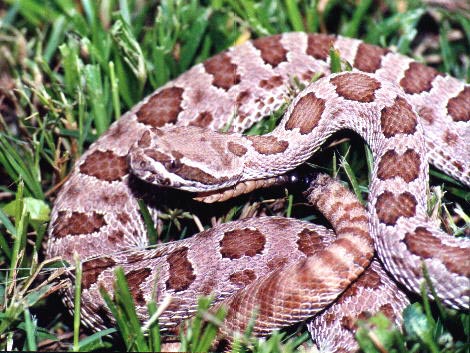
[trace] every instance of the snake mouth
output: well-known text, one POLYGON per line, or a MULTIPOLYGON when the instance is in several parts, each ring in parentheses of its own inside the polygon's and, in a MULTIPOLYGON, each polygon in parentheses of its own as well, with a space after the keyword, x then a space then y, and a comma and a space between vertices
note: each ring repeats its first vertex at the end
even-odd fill
POLYGON ((232 186, 216 190, 203 192, 197 192, 195 197, 192 198, 201 202, 209 203, 222 202, 235 197, 248 193, 257 189, 283 185, 300 185, 307 187, 318 174, 318 172, 310 170, 308 172, 301 167, 276 176, 260 179, 253 179, 241 181, 232 186))
POLYGON ((288 174, 283 174, 281 175, 264 179, 254 179, 242 181, 232 186, 225 188, 212 191, 202 192, 198 192, 194 198, 196 200, 201 202, 208 203, 222 202, 227 200, 241 195, 246 194, 257 189, 264 188, 281 185, 291 182, 291 176, 288 174))

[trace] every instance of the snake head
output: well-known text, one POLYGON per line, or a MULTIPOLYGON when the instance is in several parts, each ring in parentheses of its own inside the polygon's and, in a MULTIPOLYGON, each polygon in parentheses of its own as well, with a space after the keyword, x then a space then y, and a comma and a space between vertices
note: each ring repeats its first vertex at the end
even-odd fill
POLYGON ((244 164, 243 156, 246 151, 245 142, 240 134, 216 132, 208 129, 192 126, 185 126, 160 129, 154 128, 144 132, 139 140, 131 149, 128 156, 129 165, 132 173, 139 178, 155 185, 195 192, 213 191, 232 186, 238 182, 242 176, 244 164))

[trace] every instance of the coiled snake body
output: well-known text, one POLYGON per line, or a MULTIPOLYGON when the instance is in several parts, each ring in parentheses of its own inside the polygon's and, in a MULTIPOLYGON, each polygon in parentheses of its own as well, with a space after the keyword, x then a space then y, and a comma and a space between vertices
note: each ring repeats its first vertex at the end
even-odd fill
MULTIPOLYGON (((373 254, 367 228, 372 235, 378 256, 395 279, 408 289, 419 293, 424 262, 440 298, 451 307, 468 309, 470 281, 469 240, 447 236, 426 215, 428 161, 466 185, 470 185, 470 86, 396 53, 353 39, 316 34, 290 33, 258 39, 230 49, 198 65, 146 98, 111 127, 81 158, 57 198, 49 231, 48 256, 60 256, 70 261, 75 250, 85 259, 82 302, 84 322, 97 328, 109 325, 109 315, 96 289, 101 285, 111 290, 113 269, 118 265, 123 266, 140 314, 145 318, 145 302, 173 295, 174 301, 160 319, 163 327, 170 330, 194 311, 195 297, 214 292, 219 305, 228 305, 228 318, 221 331, 229 336, 233 330, 243 330, 257 308, 258 314, 254 332, 260 335, 311 317, 345 290, 366 268, 373 254), (321 177, 310 188, 308 198, 329 218, 338 236, 334 240, 326 231, 298 221, 277 218, 245 221, 223 225, 190 239, 145 251, 146 233, 137 202, 140 195, 134 176, 155 184, 205 192, 221 189, 236 194, 241 187, 283 174, 303 162, 336 130, 353 129, 368 142, 374 157, 368 208, 369 227, 360 208, 337 184, 321 177), (328 53, 333 45, 354 68, 352 72, 327 76, 308 86, 295 98, 278 127, 268 135, 247 138, 238 133, 282 105, 288 94, 290 81, 294 76, 307 83, 315 72, 329 74, 328 53), (229 134, 216 133, 229 122, 232 130, 229 134), (278 235, 286 238, 286 243, 278 243, 278 235), (156 282, 158 297, 151 295, 156 282), (329 201, 324 191, 334 196, 329 201)), ((381 310, 395 318, 407 301, 375 261, 372 266, 343 295, 338 302, 310 324, 320 346, 354 350, 349 322, 366 310, 381 310)), ((70 293, 64 297, 70 303, 70 293)))

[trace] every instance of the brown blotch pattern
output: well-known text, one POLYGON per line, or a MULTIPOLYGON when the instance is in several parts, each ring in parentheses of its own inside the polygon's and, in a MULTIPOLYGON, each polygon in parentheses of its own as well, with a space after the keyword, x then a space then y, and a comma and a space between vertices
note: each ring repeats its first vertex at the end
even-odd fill
POLYGON ((236 100, 237 105, 241 105, 247 102, 249 99, 251 95, 251 92, 248 90, 243 90, 237 95, 236 100))
POLYGON ((470 277, 470 263, 469 259, 468 248, 451 247, 445 244, 437 237, 424 227, 417 227, 414 232, 406 233, 403 241, 411 253, 425 259, 431 258, 439 260, 452 272, 461 276, 470 277))
POLYGON ((126 255, 126 263, 129 263, 141 261, 147 259, 155 259, 160 258, 167 255, 169 253, 169 249, 164 247, 163 248, 153 249, 151 253, 145 250, 141 251, 138 250, 130 252, 126 255))
POLYGON ((183 247, 176 250, 167 256, 167 261, 169 265, 169 278, 166 282, 166 288, 170 290, 174 290, 175 292, 182 291, 186 289, 193 283, 196 278, 193 267, 187 256, 188 256, 188 247, 183 247))
POLYGON ((368 222, 368 217, 364 215, 357 216, 353 216, 349 213, 345 213, 347 212, 343 210, 340 212, 345 212, 334 222, 340 227, 345 225, 343 224, 357 224, 361 222, 368 222))
POLYGON ((92 233, 98 231, 102 227, 106 225, 106 222, 104 218, 104 215, 94 212, 87 214, 79 212, 73 212, 69 215, 64 211, 60 211, 57 218, 54 223, 52 233, 54 237, 58 238, 62 238, 68 235, 74 235, 87 234, 92 233))
POLYGON ((169 161, 173 158, 172 157, 164 153, 158 151, 154 149, 148 149, 144 151, 145 155, 150 158, 157 162, 162 163, 164 163, 169 161))
POLYGON ((389 303, 385 304, 384 304, 379 307, 379 311, 383 313, 385 316, 391 320, 395 320, 396 318, 392 305, 389 303))
POLYGON ((350 271, 351 267, 348 263, 344 263, 338 254, 337 254, 327 247, 326 249, 322 250, 319 256, 321 257, 323 263, 327 265, 327 267, 331 269, 333 271, 335 271, 337 276, 340 276, 350 271))
POLYGON ((124 235, 123 231, 119 230, 112 230, 108 235, 108 241, 113 244, 117 244, 121 243, 124 237, 124 235))
POLYGON ((380 47, 364 43, 361 43, 358 48, 354 62, 353 66, 358 69, 365 72, 373 73, 381 67, 381 61, 384 55, 389 51, 380 47))
POLYGON ((118 156, 111 151, 101 151, 97 150, 86 157, 85 161, 80 166, 80 172, 81 172, 87 175, 95 177, 101 180, 110 182, 118 180, 128 174, 128 166, 126 156, 118 156))
POLYGON ((212 121, 213 121, 213 117, 211 113, 206 111, 204 112, 199 113, 197 117, 189 123, 190 126, 205 127, 209 126, 212 121))
POLYGON ((281 230, 287 229, 291 227, 291 220, 287 218, 282 217, 280 218, 272 218, 270 221, 270 223, 276 227, 276 229, 281 230))
POLYGON ((233 64, 230 59, 229 55, 226 53, 221 53, 205 61, 203 64, 206 71, 213 76, 213 85, 217 87, 222 89, 227 90, 240 82, 240 77, 237 73, 237 65, 233 64))
POLYGON ((400 82, 400 84, 404 91, 409 94, 415 94, 420 93, 424 91, 429 91, 432 87, 432 82, 439 73, 435 69, 416 62, 412 62, 409 66, 400 82))
POLYGON ((418 112, 419 116, 425 121, 430 124, 433 124, 434 120, 436 115, 433 109, 429 107, 421 107, 418 112))
POLYGON ((239 271, 232 274, 229 277, 230 282, 235 283, 233 284, 245 286, 249 284, 255 280, 256 279, 256 275, 254 271, 249 269, 244 269, 246 270, 239 271))
POLYGON ((444 134, 443 139, 445 143, 451 146, 455 145, 458 142, 459 138, 457 134, 453 133, 448 129, 447 129, 444 134))
POLYGON ((336 92, 345 99, 367 103, 373 102, 375 98, 375 91, 381 87, 381 85, 379 81, 364 74, 358 73, 349 73, 338 76, 331 79, 330 82, 336 86, 336 92))
POLYGON ((338 230, 338 232, 355 236, 364 240, 368 242, 370 247, 368 251, 364 252, 358 245, 348 237, 342 238, 337 239, 335 243, 340 246, 344 248, 355 257, 355 261, 358 263, 362 263, 363 266, 365 266, 371 261, 369 261, 372 254, 371 252, 367 252, 373 247, 373 241, 368 230, 366 224, 361 227, 357 226, 344 227, 338 230))
POLYGON ((361 312, 357 314, 357 320, 366 320, 372 317, 372 313, 368 311, 361 311, 361 312))
POLYGON ((200 287, 201 288, 197 291, 202 295, 206 295, 207 296, 211 295, 214 291, 214 288, 216 288, 218 284, 218 278, 214 276, 206 276, 208 277, 200 287))
MULTIPOLYGON (((333 313, 330 312, 323 315, 323 318, 327 326, 327 327, 332 325, 336 320, 336 315, 333 313)), ((338 297, 338 301, 340 301, 343 296, 342 295, 339 299, 338 297)))
POLYGON ((350 315, 344 315, 341 319, 340 321, 343 328, 349 331, 355 332, 357 329, 356 323, 359 318, 358 317, 354 317, 350 315))
POLYGON ((145 148, 150 146, 151 142, 151 135, 149 131, 145 131, 142 135, 138 142, 138 146, 142 148, 145 148))
POLYGON ((247 149, 246 147, 237 143, 230 141, 227 145, 228 150, 235 155, 239 157, 240 157, 246 154, 248 150, 247 149))
MULTIPOLYGON (((347 200, 349 193, 347 189, 345 188, 333 188, 332 192, 336 199, 342 200, 345 199, 347 200)), ((352 209, 358 208, 358 204, 356 202, 348 203, 341 201, 341 202, 345 203, 344 207, 347 207, 348 210, 354 210, 352 209)))
POLYGON ((304 135, 310 133, 318 124, 325 108, 325 100, 316 97, 314 93, 312 92, 302 97, 297 103, 294 108, 285 126, 286 129, 291 130, 299 128, 300 133, 304 135))
POLYGON ((401 177, 404 181, 408 183, 414 180, 419 176, 420 170, 420 157, 418 153, 412 149, 408 149, 400 156, 395 150, 388 150, 382 157, 379 162, 377 174, 380 179, 384 180, 391 179, 395 177, 401 177))
POLYGON ((382 283, 379 274, 369 267, 369 268, 365 270, 363 274, 345 291, 343 295, 339 298, 338 303, 342 303, 348 300, 349 297, 353 297, 358 295, 360 291, 364 288, 369 288, 373 290, 377 289, 382 283))
POLYGON ((306 228, 304 228, 298 235, 297 245, 299 250, 307 256, 311 256, 317 252, 323 247, 321 239, 319 235, 316 231, 306 228))
POLYGON ((267 267, 270 271, 274 271, 285 266, 285 265, 289 263, 289 262, 288 258, 279 256, 276 256, 268 261, 266 265, 267 265, 267 267))
MULTIPOLYGON (((341 207, 344 211, 342 212, 350 212, 358 208, 358 206, 357 202, 350 203, 346 203, 343 201, 335 203, 335 204, 333 209, 337 209, 341 207), (336 206, 337 203, 337 208, 336 206)), ((347 197, 348 191, 345 189, 341 188, 334 191, 335 193, 335 197, 341 199, 347 197), (340 196, 340 195, 344 195, 345 196, 340 196)))
POLYGON ((181 107, 181 103, 183 99, 182 96, 184 89, 177 87, 170 87, 162 90, 153 96, 136 112, 137 120, 142 123, 154 127, 161 127, 168 123, 176 123, 178 115, 182 109, 181 107))
MULTIPOLYGON (((171 150, 172 157, 173 155, 175 159, 182 160, 180 159, 184 158, 184 154, 180 152, 177 150, 171 150)), ((201 141, 205 141, 205 138, 203 137, 200 138, 201 141)))
POLYGON ((380 121, 383 134, 388 138, 394 136, 398 134, 412 134, 416 131, 417 121, 417 116, 413 113, 412 108, 406 101, 406 100, 400 97, 397 97, 393 105, 389 107, 384 107, 381 112, 381 116, 380 121))
POLYGON ((410 192, 405 192, 396 196, 392 192, 386 191, 377 197, 377 201, 375 207, 378 217, 381 223, 388 225, 395 225, 399 217, 403 217, 408 218, 414 216, 415 214, 417 202, 414 196, 410 192))
POLYGON ((344 234, 348 233, 360 238, 367 240, 369 243, 370 249, 364 252, 361 247, 358 246, 358 244, 349 238, 346 237, 342 238, 338 238, 335 242, 336 246, 341 246, 346 252, 354 257, 354 262, 361 266, 366 267, 370 261, 370 260, 373 255, 373 244, 372 240, 368 231, 360 227, 350 227, 346 227, 338 231, 344 234))
POLYGON ((246 138, 252 142, 253 147, 258 153, 266 155, 281 153, 285 151, 288 148, 289 144, 287 141, 282 140, 278 140, 276 137, 268 135, 263 135, 259 136, 247 136, 246 138))
POLYGON ((229 179, 226 177, 215 177, 212 175, 207 173, 196 167, 192 167, 181 163, 181 165, 171 172, 175 174, 186 180, 194 181, 199 182, 203 184, 210 185, 219 184, 229 179))
POLYGON ((111 191, 108 191, 104 192, 100 195, 100 199, 103 203, 115 205, 123 205, 127 202, 128 198, 128 196, 125 192, 113 191, 115 190, 111 191))
POLYGON ((282 76, 276 75, 277 76, 273 76, 268 79, 264 79, 260 81, 259 86, 262 88, 269 90, 273 89, 282 85, 283 83, 283 81, 282 76))
MULTIPOLYGON (((141 252, 133 252, 135 253, 131 253, 126 256, 126 263, 130 264, 132 263, 139 262, 148 258, 145 253, 141 252)), ((158 257, 156 256, 152 256, 152 258, 154 257, 158 257)))
POLYGON ((306 71, 299 75, 302 80, 305 81, 309 81, 313 78, 314 74, 315 73, 311 70, 306 70, 306 71))
MULTIPOLYGON (((265 100, 260 97, 256 98, 254 102, 259 110, 262 110, 263 106, 264 108, 266 104, 265 100)), ((260 115, 259 111, 256 116, 260 116, 260 115)))
POLYGON ((140 306, 144 306, 146 303, 143 290, 140 287, 141 283, 148 279, 152 272, 151 268, 142 268, 140 269, 132 270, 128 272, 125 276, 127 280, 130 291, 135 303, 140 306))
POLYGON ((281 35, 275 35, 268 37, 260 38, 253 41, 254 47, 260 50, 262 59, 267 63, 274 67, 278 66, 282 62, 287 60, 286 56, 287 52, 282 45, 280 41, 281 39, 281 35))
POLYGON ((200 104, 203 100, 207 99, 206 92, 206 90, 199 89, 197 88, 193 88, 190 94, 192 103, 195 105, 196 105, 200 104))
POLYGON ((219 250, 223 258, 236 259, 246 256, 252 257, 262 252, 266 243, 266 238, 258 229, 243 228, 225 232, 220 244, 221 249, 219 250))
POLYGON ((97 279, 102 272, 107 269, 115 265, 116 263, 112 258, 108 257, 102 257, 83 262, 82 269, 82 289, 89 289, 92 284, 96 283, 97 279))
POLYGON ((317 59, 324 60, 328 58, 330 49, 333 45, 333 41, 335 40, 335 37, 327 35, 321 34, 308 34, 307 53, 308 55, 312 56, 317 59))
POLYGON ((127 125, 124 120, 120 120, 116 125, 112 125, 107 132, 106 132, 104 136, 107 136, 111 139, 117 140, 127 133, 128 129, 127 130, 127 125))
POLYGON ((466 121, 464 122, 470 121, 470 87, 465 87, 463 91, 459 93, 456 97, 452 98, 448 101, 447 108, 449 114, 455 122, 462 121, 466 121))
POLYGON ((131 220, 128 214, 123 212, 119 212, 116 217, 119 222, 124 225, 125 225, 131 221, 131 220))
POLYGON ((360 276, 358 281, 356 283, 361 287, 365 288, 369 288, 373 290, 377 289, 382 285, 381 276, 381 275, 369 267, 363 274, 363 276, 360 276))
POLYGON ((453 161, 452 164, 453 165, 461 172, 465 171, 464 170, 462 163, 461 163, 458 161, 453 161))

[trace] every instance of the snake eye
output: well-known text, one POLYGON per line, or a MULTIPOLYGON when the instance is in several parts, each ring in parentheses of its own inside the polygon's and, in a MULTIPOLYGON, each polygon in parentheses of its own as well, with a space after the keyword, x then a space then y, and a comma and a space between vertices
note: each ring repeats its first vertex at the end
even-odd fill
POLYGON ((180 164, 179 160, 173 160, 175 159, 168 161, 165 163, 164 164, 165 168, 170 172, 172 172, 180 168, 180 164))

